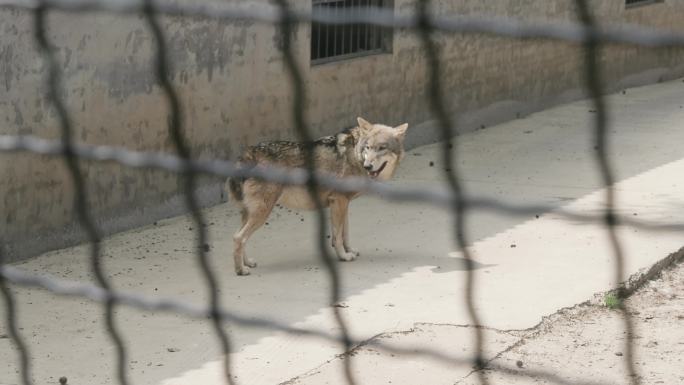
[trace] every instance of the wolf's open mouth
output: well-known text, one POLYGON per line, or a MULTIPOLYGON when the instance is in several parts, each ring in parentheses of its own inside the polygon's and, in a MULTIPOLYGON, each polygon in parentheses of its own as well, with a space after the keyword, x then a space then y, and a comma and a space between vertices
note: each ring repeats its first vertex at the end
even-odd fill
POLYGON ((387 161, 385 161, 378 170, 374 171, 369 171, 368 173, 371 178, 376 178, 384 169, 387 163, 387 161))

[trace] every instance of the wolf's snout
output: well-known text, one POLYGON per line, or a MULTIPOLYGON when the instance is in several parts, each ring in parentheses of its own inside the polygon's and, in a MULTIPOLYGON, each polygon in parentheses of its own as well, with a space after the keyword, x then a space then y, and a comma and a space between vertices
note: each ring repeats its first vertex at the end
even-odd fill
POLYGON ((364 164, 363 168, 364 167, 367 171, 372 171, 373 167, 372 164, 364 164))

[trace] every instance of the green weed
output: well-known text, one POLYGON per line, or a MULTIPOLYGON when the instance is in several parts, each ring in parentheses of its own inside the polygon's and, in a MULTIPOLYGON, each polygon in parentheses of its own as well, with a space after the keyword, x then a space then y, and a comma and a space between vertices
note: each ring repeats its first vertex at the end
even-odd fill
POLYGON ((604 302, 606 307, 610 309, 618 309, 622 308, 622 300, 616 293, 612 292, 608 293, 604 296, 604 302))

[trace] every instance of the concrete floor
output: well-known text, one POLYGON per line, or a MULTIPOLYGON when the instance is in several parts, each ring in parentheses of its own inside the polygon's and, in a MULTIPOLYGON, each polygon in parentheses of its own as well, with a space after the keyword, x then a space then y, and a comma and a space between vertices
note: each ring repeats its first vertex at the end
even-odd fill
MULTIPOLYGON (((420 324, 468 325, 463 298, 465 267, 452 239, 453 229, 449 212, 426 204, 394 204, 364 196, 351 204, 351 243, 363 253, 356 262, 339 264, 343 279, 343 313, 355 338, 367 339, 380 334, 408 331, 420 324)), ((614 286, 613 257, 601 224, 569 221, 552 212, 519 217, 475 210, 467 219, 478 284, 475 299, 484 324, 493 331, 528 329, 562 307, 572 306, 614 286)), ((509 204, 539 203, 592 214, 599 212, 603 193, 593 159, 590 102, 578 101, 519 119, 458 137, 459 166, 468 196, 491 197, 509 204)), ((234 206, 226 203, 206 210, 209 226, 212 263, 221 276, 222 305, 245 316, 258 316, 301 327, 337 332, 328 304, 328 280, 316 254, 313 214, 277 210, 249 244, 248 252, 260 262, 249 277, 235 277, 231 264, 232 234, 240 221, 234 206)), ((684 215, 684 108, 684 83, 676 81, 628 90, 610 97, 612 159, 616 168, 621 215, 654 222, 683 221, 684 215)), ((69 377, 69 384, 115 384, 113 377, 114 352, 104 331, 101 307, 87 301, 59 298, 43 291, 16 287, 21 323, 33 357, 36 383, 55 383, 60 376, 69 377)), ((129 348, 131 377, 136 384, 224 384, 220 351, 209 322, 120 308, 116 317, 129 348)), ((110 237, 104 244, 105 266, 117 288, 152 296, 172 297, 196 304, 206 303, 205 286, 192 254, 194 234, 188 218, 178 217, 110 237)), ((236 379, 240 384, 278 384, 307 375, 307 383, 338 383, 340 370, 314 378, 310 374, 341 352, 339 345, 321 340, 229 325, 236 379)), ((619 236, 625 243, 628 275, 648 266, 684 245, 684 234, 622 227, 619 236)), ((26 270, 72 280, 89 281, 86 245, 48 253, 15 266, 26 270)), ((437 143, 409 151, 394 183, 404 185, 439 185, 442 177, 437 143)), ((425 358, 415 358, 385 369, 356 366, 361 383, 382 383, 392 373, 396 383, 416 384, 415 372, 425 358)), ((471 351, 472 336, 467 327, 428 339, 415 338, 410 346, 453 347, 447 352, 467 360, 471 351)), ((20 383, 15 351, 8 338, 0 338, 0 385, 20 383)), ((487 332, 486 356, 491 357, 509 346, 513 338, 504 334, 487 332)), ((452 384, 470 373, 468 365, 459 366, 429 373, 452 384)), ((0 336, 8 334, 1 324, 0 336)))

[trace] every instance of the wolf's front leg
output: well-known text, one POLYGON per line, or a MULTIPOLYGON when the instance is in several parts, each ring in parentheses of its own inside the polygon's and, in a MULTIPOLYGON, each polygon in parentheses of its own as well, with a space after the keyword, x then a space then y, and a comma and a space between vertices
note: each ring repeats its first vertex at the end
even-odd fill
POLYGON ((358 253, 353 252, 350 248, 348 251, 345 239, 345 230, 347 219, 347 213, 349 201, 346 197, 337 197, 330 201, 331 214, 332 236, 332 244, 339 259, 343 261, 352 261, 357 257, 358 253))

